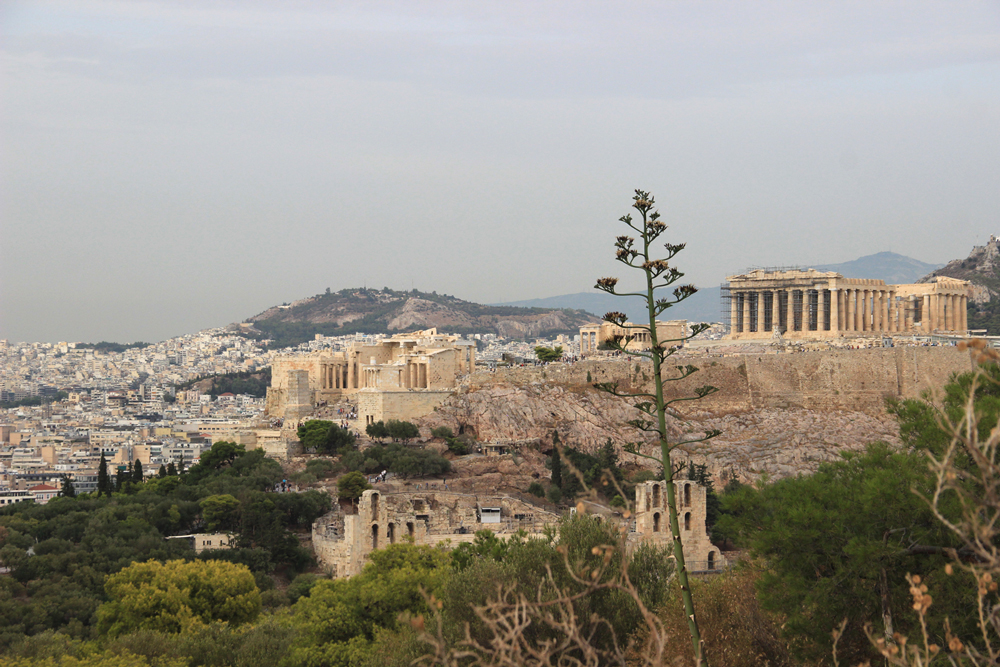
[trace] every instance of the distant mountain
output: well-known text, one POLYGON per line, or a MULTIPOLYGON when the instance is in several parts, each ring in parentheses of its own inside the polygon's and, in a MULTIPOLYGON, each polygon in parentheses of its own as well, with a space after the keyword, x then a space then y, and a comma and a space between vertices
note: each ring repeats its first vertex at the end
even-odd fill
MULTIPOLYGON (((813 266, 817 270, 839 272, 846 278, 868 278, 881 279, 890 284, 914 283, 929 272, 942 266, 929 264, 891 252, 881 252, 844 263, 813 266)), ((642 321, 647 318, 644 301, 638 297, 626 298, 615 297, 596 290, 592 292, 576 293, 544 298, 511 302, 501 305, 548 308, 571 308, 584 310, 599 315, 615 310, 625 312, 632 321, 642 321)), ((721 291, 719 285, 700 288, 696 294, 664 313, 660 318, 715 322, 722 320, 721 291)))
MULTIPOLYGON (((602 316, 605 312, 616 311, 624 312, 634 323, 648 320, 645 301, 637 297, 618 297, 595 291, 513 302, 498 305, 540 308, 574 308, 602 316)), ((721 308, 721 292, 719 286, 701 289, 694 295, 662 314, 659 319, 685 319, 689 321, 699 321, 716 322, 720 320, 721 308)), ((668 291, 664 290, 663 296, 670 296, 668 291)))
POLYGON ((939 264, 930 264, 892 252, 881 252, 854 260, 838 264, 832 264, 813 266, 817 270, 838 272, 846 278, 866 278, 881 279, 888 284, 910 284, 916 282, 929 273, 943 266, 939 264))
POLYGON ((295 345, 313 338, 317 334, 331 336, 358 333, 391 333, 436 327, 445 333, 494 333, 507 338, 528 338, 577 333, 580 326, 598 321, 593 315, 569 308, 534 308, 483 305, 436 293, 410 292, 356 288, 321 294, 291 303, 272 307, 247 320, 259 336, 274 339, 279 346, 295 345))

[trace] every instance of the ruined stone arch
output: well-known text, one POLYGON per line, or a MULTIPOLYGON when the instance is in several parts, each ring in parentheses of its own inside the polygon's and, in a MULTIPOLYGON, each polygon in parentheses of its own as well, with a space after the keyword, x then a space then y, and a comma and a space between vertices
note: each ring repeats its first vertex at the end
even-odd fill
POLYGON ((653 515, 653 532, 660 532, 660 522, 661 516, 659 512, 655 512, 653 515))
POLYGON ((690 511, 684 514, 684 521, 683 526, 685 531, 690 531, 691 515, 690 511))

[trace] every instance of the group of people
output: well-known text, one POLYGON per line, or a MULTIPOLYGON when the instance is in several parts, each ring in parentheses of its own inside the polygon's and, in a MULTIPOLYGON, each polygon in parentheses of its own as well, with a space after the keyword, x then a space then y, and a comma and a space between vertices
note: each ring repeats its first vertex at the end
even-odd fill
POLYGON ((373 477, 369 477, 367 480, 369 484, 381 483, 386 481, 389 473, 385 470, 378 474, 373 477))

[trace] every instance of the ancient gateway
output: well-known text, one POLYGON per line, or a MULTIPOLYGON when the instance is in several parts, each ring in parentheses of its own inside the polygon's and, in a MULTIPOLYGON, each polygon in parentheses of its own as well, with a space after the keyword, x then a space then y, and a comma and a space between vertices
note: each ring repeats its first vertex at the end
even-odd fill
POLYGON ((967 335, 967 304, 972 292, 971 282, 939 276, 926 283, 891 285, 875 279, 849 279, 836 272, 821 272, 814 269, 781 271, 760 269, 728 277, 722 291, 723 312, 729 315, 730 340, 772 338, 777 331, 788 339, 820 339, 889 334, 912 335, 946 334, 967 335))
MULTIPOLYGON (((580 328, 580 334, 581 356, 588 356, 598 351, 601 345, 617 336, 633 338, 627 343, 625 350, 629 352, 648 350, 651 346, 650 336, 646 326, 637 325, 631 322, 626 322, 621 326, 616 325, 609 322, 603 322, 599 324, 588 325, 580 328)), ((657 341, 680 341, 688 335, 687 320, 657 321, 656 325, 657 341)))
POLYGON ((476 342, 456 336, 439 334, 435 328, 390 337, 373 343, 352 343, 343 350, 279 356, 272 363, 272 381, 267 393, 266 409, 269 416, 297 420, 309 415, 316 404, 336 402, 347 396, 357 402, 359 415, 367 423, 388 419, 411 419, 430 412, 454 391, 459 376, 470 373, 475 367, 476 342))

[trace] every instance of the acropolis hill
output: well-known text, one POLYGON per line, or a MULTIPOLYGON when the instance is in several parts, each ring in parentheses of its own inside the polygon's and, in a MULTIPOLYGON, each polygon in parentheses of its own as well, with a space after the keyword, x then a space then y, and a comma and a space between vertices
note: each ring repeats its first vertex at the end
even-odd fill
MULTIPOLYGON (((840 450, 858 449, 876 439, 898 444, 898 432, 894 418, 885 411, 887 397, 916 398, 929 389, 942 386, 953 373, 970 370, 970 356, 952 346, 904 347, 722 355, 692 352, 676 358, 678 363, 693 364, 702 370, 684 381, 666 384, 669 396, 690 396, 694 388, 707 384, 720 388, 716 394, 684 406, 681 419, 671 421, 676 434, 720 428, 722 435, 688 452, 695 463, 706 463, 715 475, 753 479, 766 472, 773 478, 815 469, 819 462, 835 458, 840 450)), ((481 442, 538 440, 547 449, 556 430, 562 442, 593 452, 610 437, 616 443, 639 440, 641 435, 623 424, 637 415, 627 403, 591 388, 591 382, 619 381, 623 387, 640 388, 649 385, 651 365, 621 358, 508 369, 494 373, 478 371, 462 383, 458 391, 433 412, 417 421, 425 434, 438 425, 473 433, 481 442)), ((502 482, 496 475, 490 482, 502 482)))

